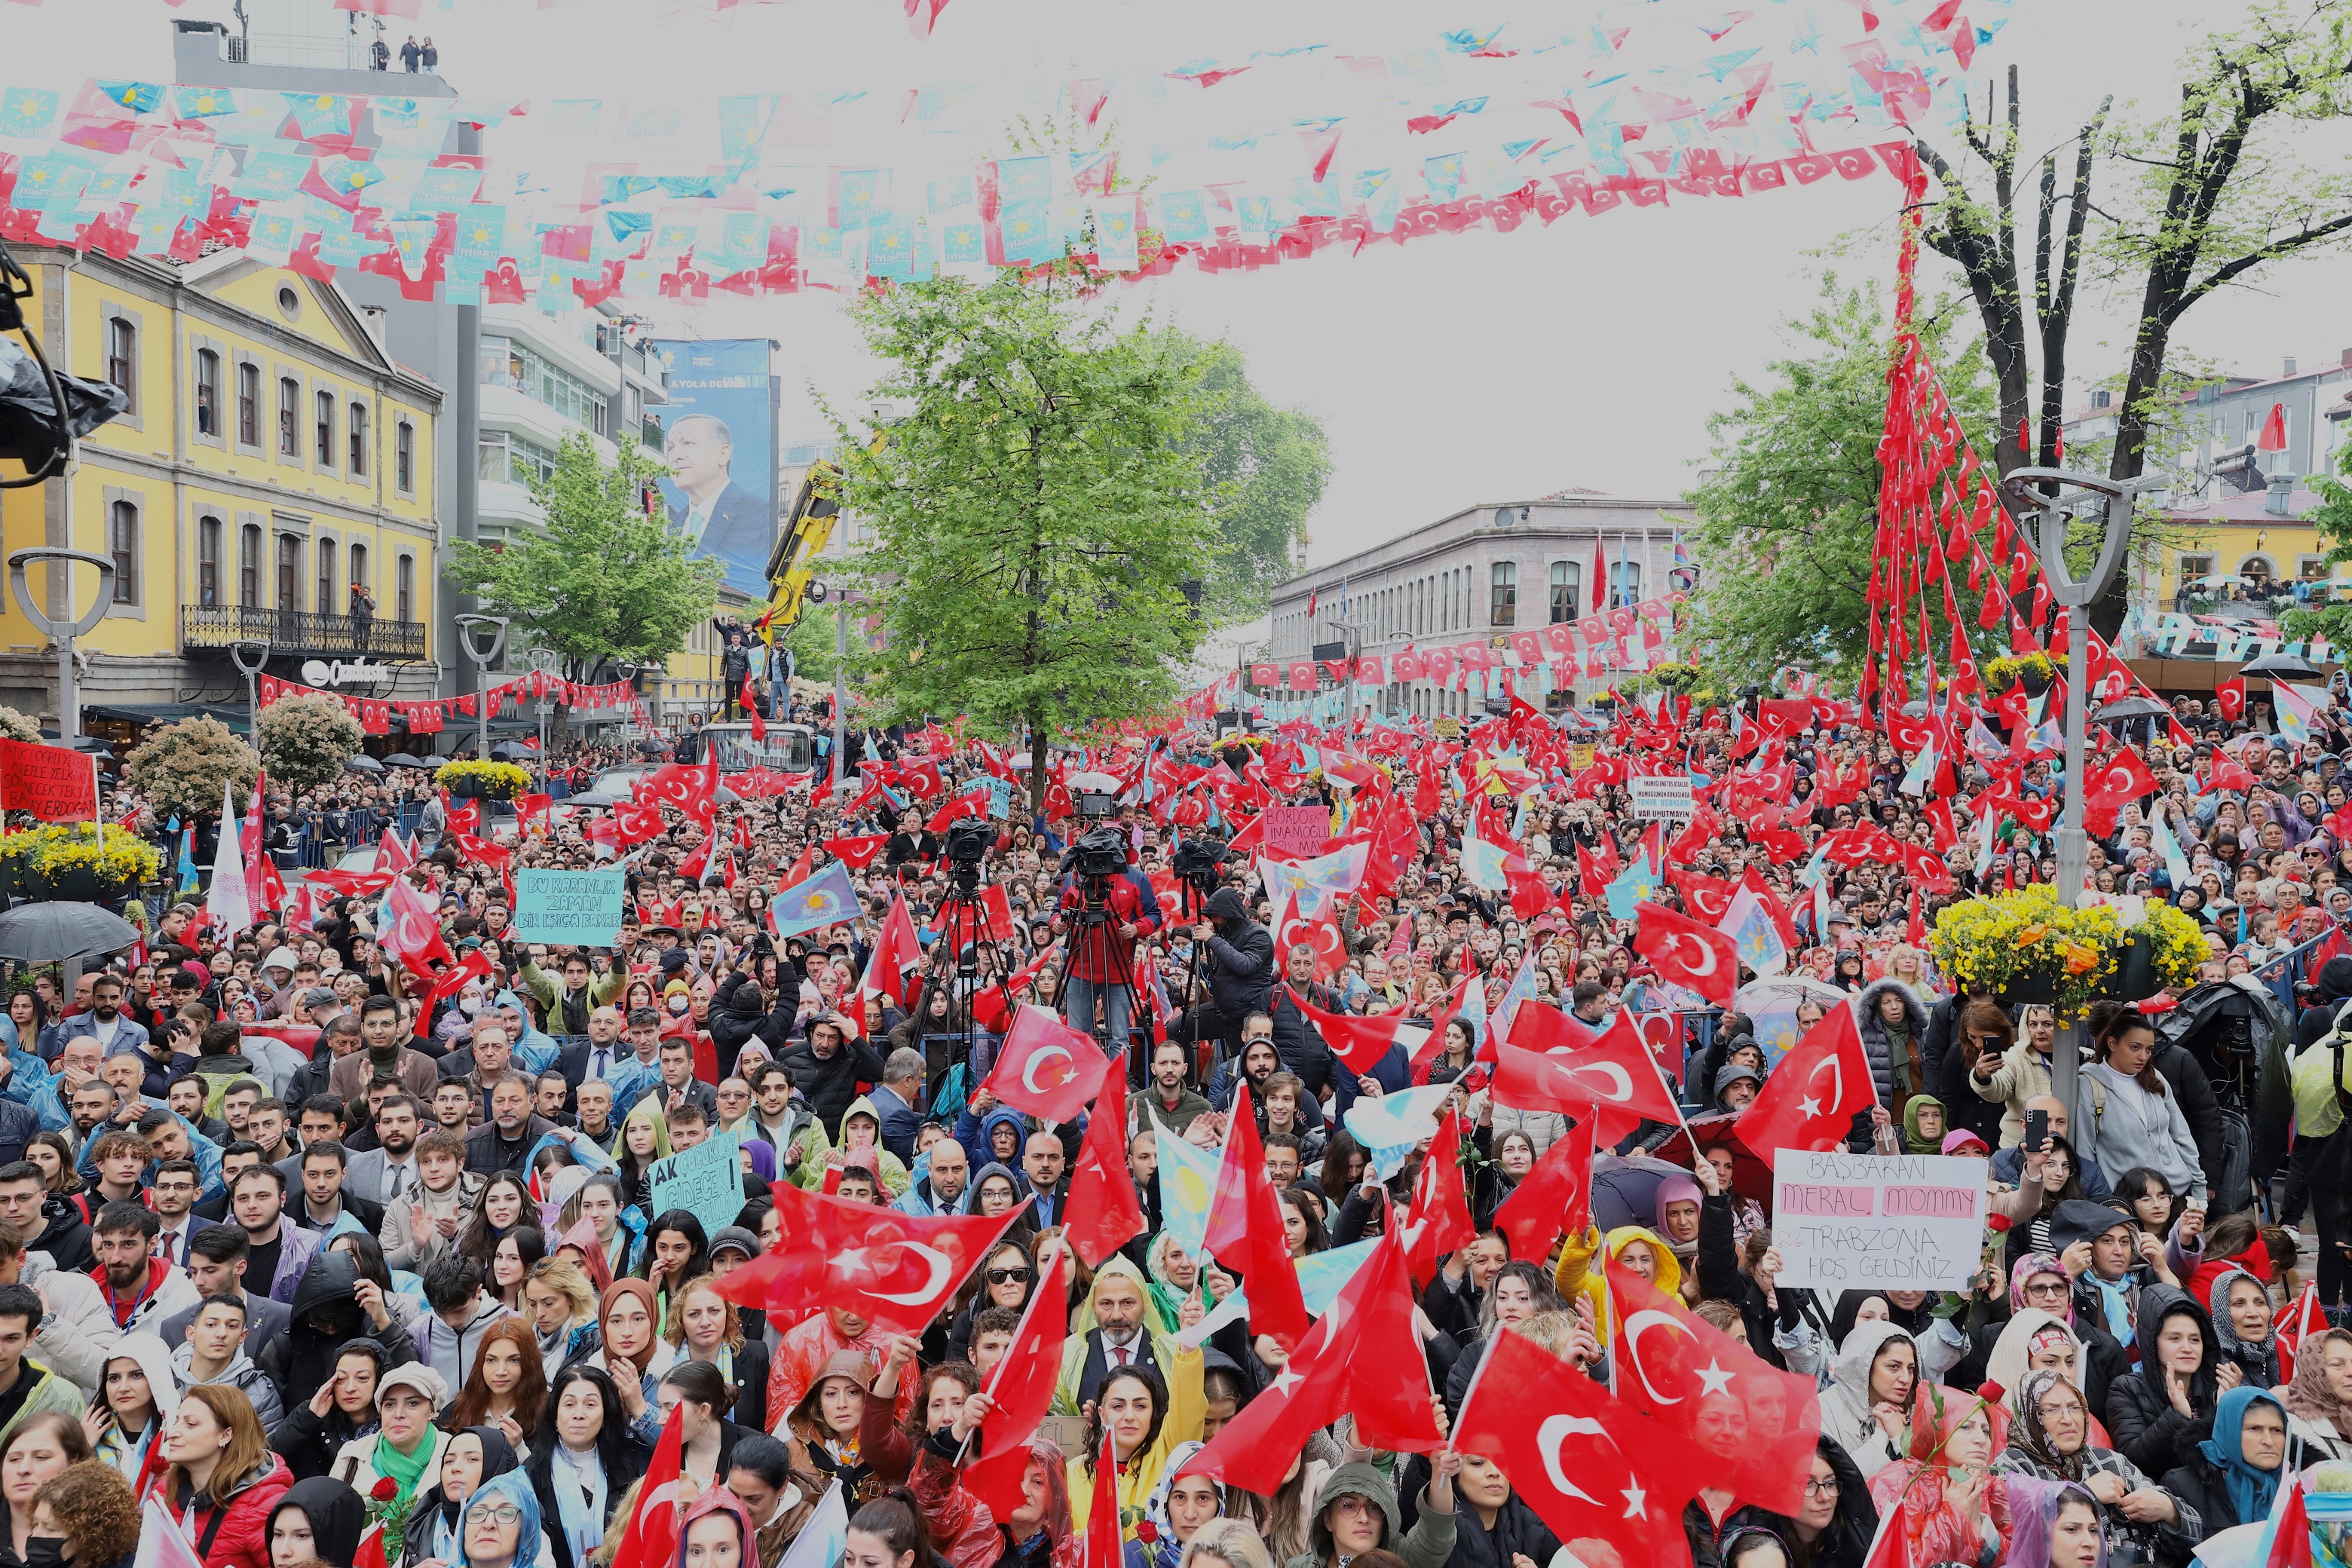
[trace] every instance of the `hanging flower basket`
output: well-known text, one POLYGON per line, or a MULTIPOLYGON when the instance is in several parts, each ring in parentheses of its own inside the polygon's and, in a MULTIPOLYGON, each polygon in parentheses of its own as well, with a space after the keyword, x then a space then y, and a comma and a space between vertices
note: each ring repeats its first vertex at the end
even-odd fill
POLYGON ((2047 885, 2036 885, 1996 896, 1970 899, 1945 908, 1929 935, 1929 945, 1939 966, 1969 994, 1994 994, 2009 1003, 2047 1001, 2063 1021, 2079 1018, 2114 979, 2125 933, 2115 910, 2099 904, 2066 910, 2047 885))
POLYGON ((530 775, 526 769, 512 763, 463 760, 446 763, 435 773, 436 781, 456 799, 478 798, 496 801, 511 801, 530 789, 530 775))

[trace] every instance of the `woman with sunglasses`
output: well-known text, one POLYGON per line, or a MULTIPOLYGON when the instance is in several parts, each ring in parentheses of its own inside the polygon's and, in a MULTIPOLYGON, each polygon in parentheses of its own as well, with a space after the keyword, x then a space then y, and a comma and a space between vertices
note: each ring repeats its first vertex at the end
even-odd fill
POLYGON ((1025 1247, 1007 1239, 992 1247, 976 1272, 949 1331, 949 1355, 951 1360, 969 1361, 973 1318, 990 1307, 1005 1307, 1017 1313, 1025 1308, 1037 1279, 1037 1270, 1025 1247))

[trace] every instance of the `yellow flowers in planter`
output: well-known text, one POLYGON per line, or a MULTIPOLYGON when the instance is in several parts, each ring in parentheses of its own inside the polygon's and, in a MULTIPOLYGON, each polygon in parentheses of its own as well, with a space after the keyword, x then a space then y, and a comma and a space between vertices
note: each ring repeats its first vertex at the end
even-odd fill
POLYGON ((2031 991, 2035 995, 2017 999, 2050 999, 2064 1020, 2079 1017, 2116 972, 2117 952, 2126 936, 2114 910, 2100 905, 2066 910, 2048 885, 2037 884, 2008 893, 1968 900, 1941 910, 1927 942, 1941 968, 1966 992, 1983 995, 2031 991))
POLYGON ((2153 973, 2163 987, 2178 994, 2194 984, 2199 970, 2210 956, 2210 948, 2195 921, 2169 904, 2149 899, 2144 921, 2131 934, 2148 947, 2153 973))
POLYGON ((478 795, 489 799, 510 800, 530 790, 531 777, 527 770, 517 764, 492 761, 461 760, 444 763, 435 773, 436 782, 454 795, 478 795))
POLYGON ((160 874, 161 854, 132 832, 110 824, 96 834, 88 825, 47 825, 0 837, 0 856, 14 877, 55 881, 78 873, 108 887, 129 887, 150 881, 160 874))

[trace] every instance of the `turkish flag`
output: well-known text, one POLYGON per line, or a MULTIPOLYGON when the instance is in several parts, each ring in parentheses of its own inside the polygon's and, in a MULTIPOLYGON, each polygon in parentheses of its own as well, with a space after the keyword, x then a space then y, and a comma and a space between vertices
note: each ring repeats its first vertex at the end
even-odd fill
POLYGON ((1591 1178, 1595 1149, 1596 1115, 1580 1113, 1568 1131, 1555 1142, 1495 1211, 1492 1224, 1507 1237, 1512 1258, 1540 1263, 1548 1257, 1553 1241, 1563 1233, 1580 1235, 1591 1225, 1591 1178))
POLYGON ((1270 1383, 1186 1463, 1179 1474, 1204 1474, 1264 1496, 1279 1489, 1312 1435, 1347 1412, 1354 1415, 1359 1436, 1364 1443, 1395 1451, 1432 1452, 1443 1445, 1431 1406, 1425 1361, 1412 1321, 1413 1305, 1402 1253, 1393 1231, 1383 1237, 1270 1383))
POLYGON ((1026 1207, 1025 1203, 994 1218, 973 1216, 919 1216, 807 1192, 790 1182, 777 1182, 772 1190, 782 1224, 779 1246, 719 1281, 721 1295, 740 1305, 802 1313, 822 1307, 838 1307, 888 1331, 918 1334, 953 1298, 956 1289, 1026 1207))
POLYGON ((1116 1451, 1116 1423, 1106 1421, 1097 1467, 1087 1527, 1078 1542, 1075 1568, 1123 1568, 1124 1555, 1118 1482, 1120 1471, 1116 1451))
POLYGON ((662 1429, 641 1482, 641 1504, 634 1510, 625 1529, 619 1551, 628 1552, 633 1563, 668 1563, 677 1556, 680 1510, 678 1493, 682 1469, 682 1414, 675 1407, 662 1429))
POLYGON ((824 841, 826 850, 856 869, 864 869, 878 857, 887 843, 888 835, 877 834, 868 836, 830 838, 824 841))
POLYGON ((623 802, 614 806, 612 818, 623 843, 634 843, 649 839, 663 832, 663 824, 658 805, 648 803, 623 802))
POLYGON ((1759 1097, 1740 1113, 1733 1129, 1742 1143, 1769 1163, 1775 1150, 1784 1148, 1821 1152, 1840 1147, 1852 1128, 1853 1116, 1876 1104, 1874 1079, 1850 1007, 1837 1005, 1790 1051, 1769 1075, 1759 1097))
POLYGON ((1029 1443, 1048 1413, 1060 1374, 1068 1318, 1063 1271, 1058 1255, 1049 1254, 1036 1287, 1023 1310, 1011 1344, 992 1370, 985 1388, 992 1405, 976 1433, 979 1458, 962 1470, 961 1483, 1001 1518, 1007 1518, 1024 1500, 1023 1479, 1030 1457, 1029 1443))
POLYGON ((2159 784, 2148 765, 2137 750, 2127 745, 2104 763, 2087 767, 2089 795, 2103 797, 2118 805, 2156 792, 2159 784))
POLYGON ((1639 909, 1639 922, 1633 944, 1637 954, 1652 962, 1666 983, 1684 985, 1728 1011, 1734 1005, 1738 969, 1736 946, 1730 937, 1705 924, 1687 919, 1654 903, 1643 902, 1639 909))
POLYGON ((1250 1325, 1255 1331, 1270 1335, 1287 1348, 1296 1346, 1310 1326, 1277 1199, 1263 1164, 1262 1145, 1251 1105, 1249 1089, 1245 1083, 1236 1089, 1227 1136, 1205 1229, 1204 1249, 1222 1262, 1244 1274, 1250 1302, 1250 1325))
POLYGON ((1668 868, 1665 873, 1669 882, 1682 898, 1685 907, 1696 917, 1711 925, 1719 925, 1727 912, 1736 889, 1720 879, 1668 868))
POLYGON ((2257 782, 2255 775, 2234 758, 2217 749, 2212 754, 2210 773, 2207 782, 2210 788, 2231 790, 2251 790, 2257 782))
POLYGON ((1145 1229, 1146 1221, 1126 1159, 1126 1076, 1124 1070, 1107 1070, 1101 1076, 1099 1090, 1071 1177, 1066 1236, 1090 1268, 1099 1268, 1113 1253, 1145 1229))
POLYGON ((1602 1035, 1587 1038, 1553 1006, 1533 1005, 1519 1008, 1498 1051, 1498 1066, 1493 1093, 1497 1104, 1583 1117, 1596 1107, 1601 1112, 1601 1140, 1614 1143, 1642 1118, 1678 1124, 1679 1109, 1660 1078, 1655 1062, 1629 1015, 1621 1011, 1602 1035))
POLYGON ((2329 1326, 2321 1308, 2315 1283, 2306 1285, 2301 1296, 2278 1319, 2275 1341, 2279 1354, 2282 1383, 2292 1381, 2294 1356, 2301 1343, 2310 1335, 2325 1333, 2329 1326))
POLYGON ((635 794, 641 803, 672 806, 690 816, 707 820, 714 813, 717 773, 715 761, 708 767, 680 763, 667 763, 637 780, 635 794))
POLYGON ((1024 1004, 1018 1007, 983 1088, 1001 1102, 1055 1122, 1074 1121, 1101 1088, 1108 1063, 1091 1037, 1067 1026, 1051 1011, 1024 1004))
POLYGON ((1520 1334, 1495 1333, 1453 1428, 1452 1439, 1458 1451, 1485 1458, 1503 1469, 1516 1492, 1562 1541, 1605 1541, 1624 1564, 1688 1564, 1692 1558, 1682 1527, 1679 1487, 1657 1478, 1663 1458, 1650 1423, 1628 1410, 1581 1369, 1544 1351, 1520 1334))
POLYGON ((1699 1482, 1732 1491, 1736 1500, 1791 1515, 1803 1504, 1809 1463, 1822 1428, 1819 1394, 1811 1376, 1778 1371, 1613 1258, 1606 1263, 1606 1285, 1614 1308, 1615 1336, 1611 1349, 1620 1402, 1654 1421, 1658 1428, 1703 1450, 1706 1463, 1694 1467, 1686 1485, 1695 1496, 1699 1482))
POLYGON ((875 943, 860 989, 862 994, 888 996, 901 1010, 909 1010, 913 988, 907 977, 909 971, 919 969, 923 952, 903 898, 895 895, 875 943))
POLYGON ((1436 1274, 1440 1258, 1475 1242, 1478 1233, 1469 1212, 1461 1170, 1458 1118, 1450 1112, 1441 1118, 1438 1130, 1417 1173, 1402 1233, 1411 1273, 1417 1284, 1426 1287, 1436 1274))
POLYGON ((1362 1017, 1329 1013, 1316 1007, 1296 990, 1286 987, 1293 1003, 1307 1018, 1334 1054, 1357 1076, 1368 1075, 1387 1053, 1395 1040, 1402 1013, 1362 1017))
POLYGON ((2242 718, 2247 692, 2246 681, 2242 678, 2233 678, 2217 684, 2214 689, 2216 705, 2224 719, 2233 723, 2242 718))

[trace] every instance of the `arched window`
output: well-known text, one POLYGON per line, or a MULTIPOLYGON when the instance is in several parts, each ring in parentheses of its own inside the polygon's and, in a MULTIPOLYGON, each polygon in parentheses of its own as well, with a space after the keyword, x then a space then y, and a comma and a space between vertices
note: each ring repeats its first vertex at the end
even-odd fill
POLYGON ((1643 570, 1641 563, 1629 557, 1612 563, 1610 570, 1611 588, 1611 607, 1631 607, 1642 598, 1643 570))

